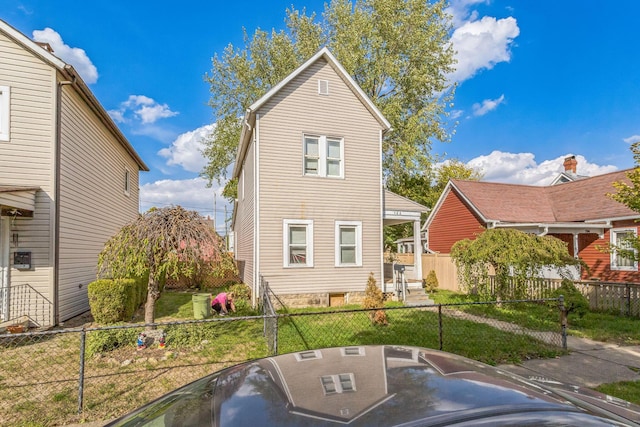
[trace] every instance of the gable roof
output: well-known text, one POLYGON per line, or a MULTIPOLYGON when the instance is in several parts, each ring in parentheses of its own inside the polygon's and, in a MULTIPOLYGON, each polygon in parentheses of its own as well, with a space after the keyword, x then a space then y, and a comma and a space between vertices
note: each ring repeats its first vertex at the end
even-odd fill
POLYGON ((233 171, 232 177, 238 177, 240 172, 243 161, 246 155, 252 128, 255 124, 255 117, 256 111, 272 98, 276 94, 289 83, 321 58, 325 60, 329 64, 380 124, 385 132, 389 131, 392 128, 390 124, 380 111, 326 47, 324 47, 313 56, 295 70, 247 108, 243 122, 243 126, 233 171))
POLYGON ((70 81, 72 85, 87 104, 138 165, 139 169, 143 171, 149 171, 148 167, 140 157, 132 146, 99 102, 74 68, 57 57, 40 45, 30 39, 1 19, 0 20, 0 31, 38 58, 56 69, 62 74, 64 78, 70 81))
POLYGON ((426 223, 424 228, 428 228, 433 216, 450 192, 455 191, 464 201, 467 206, 485 223, 512 223, 516 224, 533 223, 565 223, 606 221, 640 217, 639 213, 610 198, 608 194, 615 193, 614 182, 621 181, 629 181, 625 174, 630 170, 624 170, 545 187, 460 180, 451 180, 447 185, 426 223))

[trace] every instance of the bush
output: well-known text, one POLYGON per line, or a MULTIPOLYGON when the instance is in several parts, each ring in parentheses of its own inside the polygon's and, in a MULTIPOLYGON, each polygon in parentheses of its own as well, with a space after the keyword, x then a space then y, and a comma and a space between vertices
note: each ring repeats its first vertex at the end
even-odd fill
POLYGON ((118 322, 130 320, 135 312, 146 299, 146 293, 147 285, 145 277, 137 279, 102 279, 91 282, 88 286, 88 293, 89 303, 92 315, 95 321, 102 324, 112 324, 118 322))
POLYGON ((571 280, 567 279, 563 279, 560 287, 552 292, 551 296, 554 298, 559 298, 560 294, 564 296, 564 301, 565 309, 568 315, 574 315, 581 318, 589 312, 590 305, 588 301, 575 286, 571 280))
MULTIPOLYGON (((365 297, 363 303, 363 307, 366 309, 383 308, 384 300, 383 293, 378 287, 373 273, 370 273, 365 290, 365 297)), ((380 325, 387 325, 388 323, 386 313, 382 309, 368 313, 373 324, 380 325)))
POLYGON ((431 270, 428 274, 426 278, 423 282, 423 286, 425 290, 425 292, 434 292, 439 285, 438 280, 436 274, 434 270, 431 270))
POLYGON ((115 329, 92 331, 87 334, 86 349, 87 356, 91 357, 94 355, 107 352, 112 351, 118 348, 129 346, 136 347, 136 341, 140 330, 132 328, 125 328, 121 329, 115 329))

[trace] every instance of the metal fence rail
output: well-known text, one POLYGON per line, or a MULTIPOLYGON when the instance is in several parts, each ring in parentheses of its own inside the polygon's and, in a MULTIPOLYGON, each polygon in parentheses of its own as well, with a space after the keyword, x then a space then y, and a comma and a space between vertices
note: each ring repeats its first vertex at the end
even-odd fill
MULTIPOLYGON (((4 304, 1 311, 5 319, 6 317, 6 322, 27 323, 31 326, 42 327, 51 325, 52 317, 52 303, 45 296, 28 284, 23 284, 4 288, 0 288, 0 304, 4 304)), ((5 320, 0 318, 0 322, 5 320)))
MULTIPOLYGON (((385 308, 380 310, 354 310, 296 313, 275 313, 267 284, 265 280, 261 285, 261 301, 263 312, 260 316, 232 317, 142 325, 138 324, 0 335, 0 425, 58 425, 114 418, 198 378, 227 366, 269 355, 324 347, 360 344, 405 344, 440 349, 480 360, 492 360, 493 352, 532 348, 532 355, 541 355, 540 351, 559 352, 563 343, 561 321, 530 324, 524 327, 468 312, 469 304, 446 304, 430 306, 385 308), (385 312, 386 325, 376 324, 371 320, 378 311, 385 312), (143 348, 138 349, 138 339, 144 331, 143 348)), ((538 304, 556 300, 502 301, 502 306, 513 304, 538 304)))

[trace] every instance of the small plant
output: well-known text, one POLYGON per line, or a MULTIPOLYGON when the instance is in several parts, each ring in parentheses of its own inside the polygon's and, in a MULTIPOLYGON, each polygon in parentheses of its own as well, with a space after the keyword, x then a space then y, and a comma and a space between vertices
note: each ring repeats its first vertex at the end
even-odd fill
POLYGON ((439 285, 435 270, 431 270, 423 281, 423 287, 427 293, 432 292, 433 292, 437 289, 439 285))
MULTIPOLYGON (((370 273, 365 291, 365 297, 363 303, 363 308, 368 309, 382 308, 384 303, 383 293, 378 287, 373 273, 370 273)), ((368 313, 373 324, 378 325, 388 325, 387 315, 382 309, 368 313)))
POLYGON ((568 279, 563 279, 559 288, 552 292, 552 297, 557 298, 562 294, 564 298, 564 304, 567 315, 574 315, 581 318, 589 312, 589 302, 576 287, 572 281, 568 279))

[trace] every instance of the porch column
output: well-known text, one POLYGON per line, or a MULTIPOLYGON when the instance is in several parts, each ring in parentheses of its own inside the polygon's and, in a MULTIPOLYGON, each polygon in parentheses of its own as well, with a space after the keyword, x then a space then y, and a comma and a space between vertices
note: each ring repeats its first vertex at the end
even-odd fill
POLYGON ((415 279, 421 282, 423 277, 422 272, 422 256, 421 229, 421 225, 420 218, 414 221, 413 231, 414 241, 414 265, 415 279))
POLYGON ((578 237, 579 235, 578 233, 574 233, 573 236, 573 257, 576 259, 578 259, 579 255, 579 249, 578 245, 579 241, 578 237))

